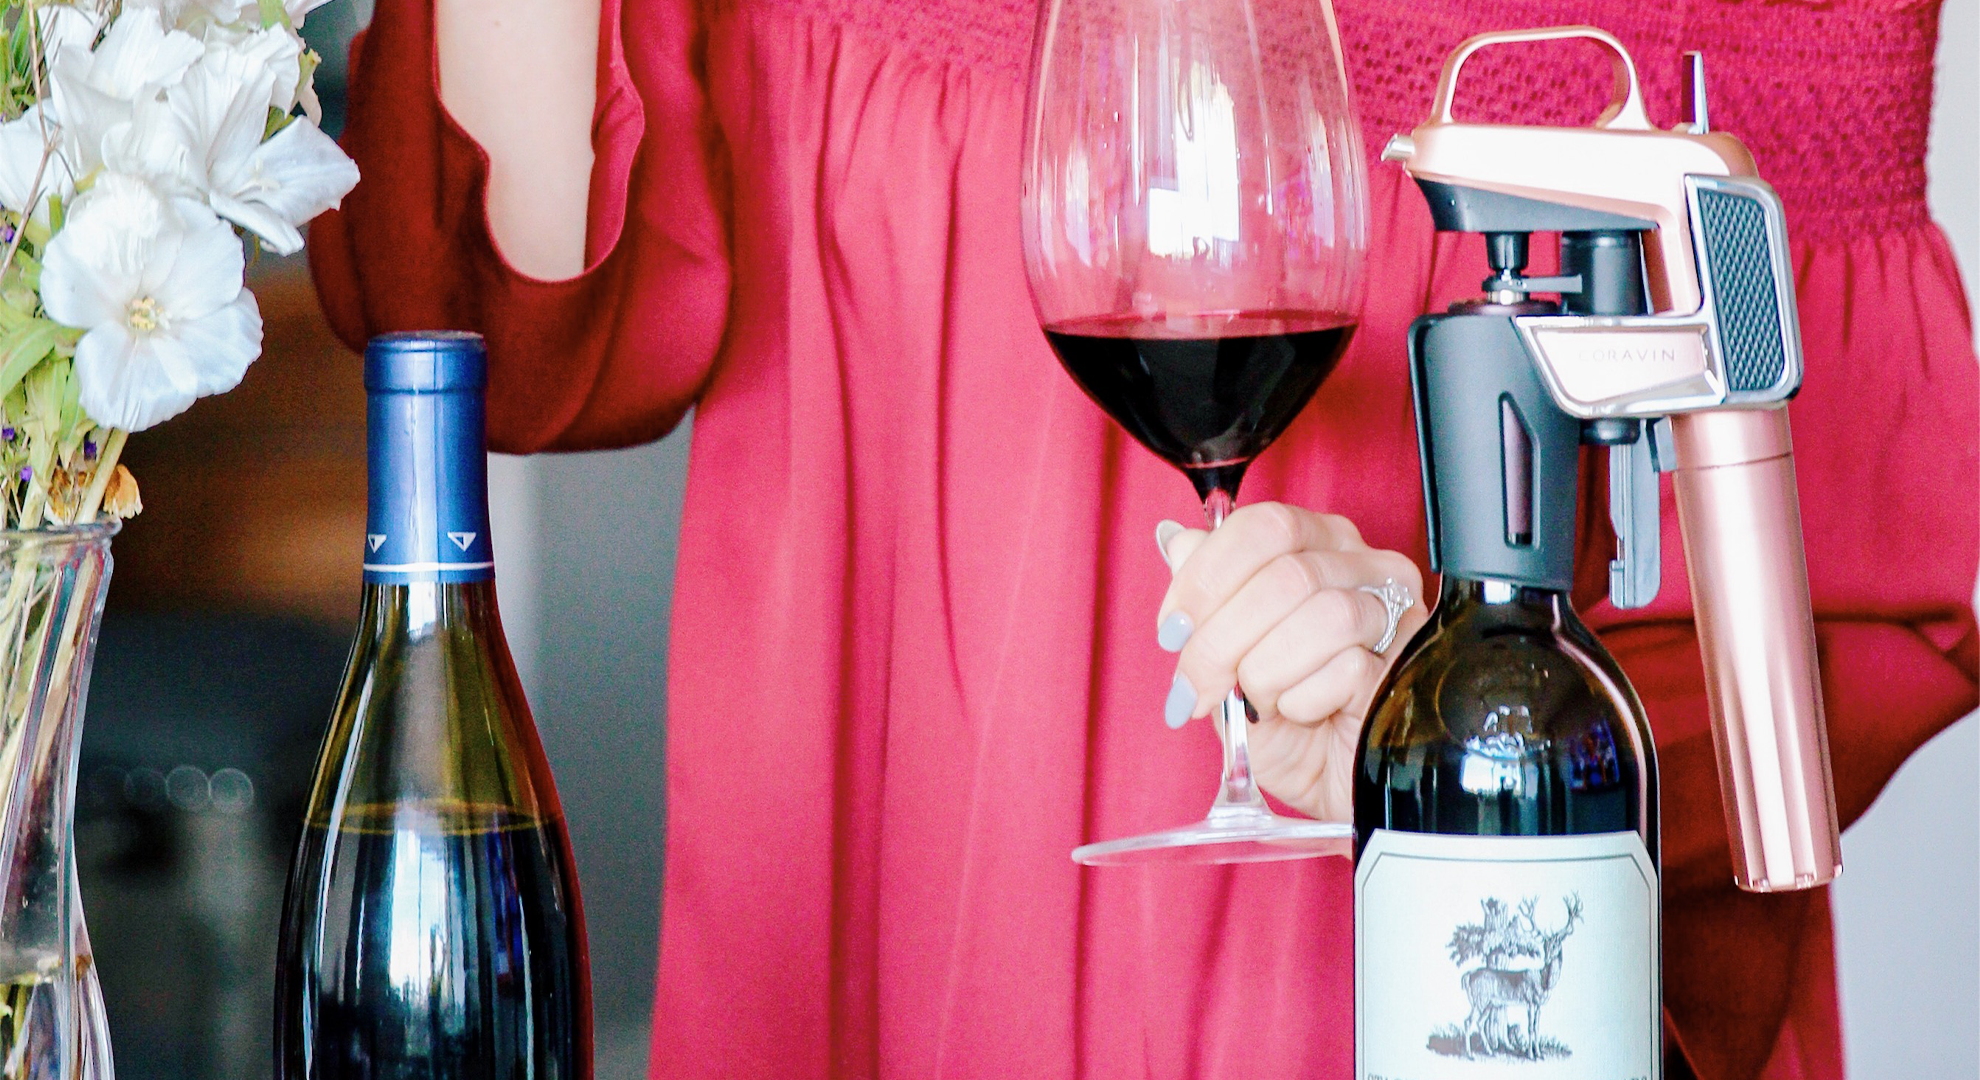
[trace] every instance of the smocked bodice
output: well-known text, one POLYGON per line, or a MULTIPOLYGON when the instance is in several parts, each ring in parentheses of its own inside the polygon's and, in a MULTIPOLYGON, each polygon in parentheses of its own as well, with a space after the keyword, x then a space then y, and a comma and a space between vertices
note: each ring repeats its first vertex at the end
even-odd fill
MULTIPOLYGON (((1907 227, 1925 221, 1925 156, 1939 5, 1706 0, 1575 2, 1448 0, 1402 4, 1384 0, 1337 0, 1336 9, 1371 158, 1391 134, 1410 129, 1423 118, 1444 59, 1460 39, 1483 30, 1574 23, 1594 24, 1617 34, 1633 52, 1652 118, 1664 126, 1679 122, 1681 53, 1697 49, 1705 54, 1714 126, 1746 141, 1766 178, 1781 191, 1796 235, 1809 238, 1907 227)), ((1032 0, 759 0, 761 5, 809 15, 893 42, 898 49, 988 78, 1022 82, 1038 8, 1032 0)), ((1488 49, 1467 66, 1459 100, 1472 117, 1506 122, 1585 123, 1607 102, 1611 86, 1609 63, 1592 45, 1556 43, 1488 49)))

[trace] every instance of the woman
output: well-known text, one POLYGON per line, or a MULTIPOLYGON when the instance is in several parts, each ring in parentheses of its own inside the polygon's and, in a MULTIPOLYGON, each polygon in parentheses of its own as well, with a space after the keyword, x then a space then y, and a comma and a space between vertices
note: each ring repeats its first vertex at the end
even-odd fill
MULTIPOLYGON (((1256 743, 1269 790, 1305 813, 1341 818, 1354 731, 1380 671, 1381 605, 1355 587, 1394 577, 1422 597, 1423 525, 1401 341, 1409 319, 1474 292, 1485 267, 1476 246, 1433 236, 1420 197, 1392 165, 1373 167, 1371 296, 1354 347, 1311 407, 1248 477, 1244 510, 1214 539, 1162 529, 1174 579, 1149 547, 1150 523, 1195 514, 1187 484, 1116 431, 1057 367, 1035 325, 1018 254, 1017 165, 1033 0, 517 0, 438 1, 399 0, 384 0, 355 68, 348 143, 366 178, 311 245, 326 308, 348 342, 391 328, 466 326, 490 335, 493 444, 508 451, 602 447, 654 438, 697 409, 672 632, 666 897, 651 1075, 656 1077, 1301 1077, 1344 1074, 1352 1058, 1351 869, 1342 859, 1212 870, 1079 871, 1069 848, 1199 814, 1215 739, 1209 724, 1160 726, 1178 664, 1177 719, 1202 716, 1239 673, 1267 717, 1256 743), (1176 659, 1156 648, 1156 626, 1178 611, 1200 629, 1176 659)), ((1936 4, 1445 0, 1342 0, 1340 20, 1370 149, 1420 119, 1448 48, 1485 28, 1588 21, 1617 32, 1644 64, 1652 113, 1674 122, 1678 52, 1701 47, 1712 60, 1714 121, 1746 140, 1789 205, 1809 369, 1794 419, 1839 795, 1854 819, 1911 749, 1975 704, 1976 382, 1970 328, 1946 244, 1923 210, 1923 166, 1936 4)), ((1733 890, 1685 588, 1626 618, 1598 604, 1605 542, 1588 536, 1586 608, 1647 701, 1663 766, 1669 1076, 1837 1078, 1841 1070, 1828 902, 1824 893, 1753 897, 1733 890)), ((1608 92, 1607 69, 1572 51, 1506 51, 1468 70, 1474 111, 1535 122, 1583 122, 1608 92)))

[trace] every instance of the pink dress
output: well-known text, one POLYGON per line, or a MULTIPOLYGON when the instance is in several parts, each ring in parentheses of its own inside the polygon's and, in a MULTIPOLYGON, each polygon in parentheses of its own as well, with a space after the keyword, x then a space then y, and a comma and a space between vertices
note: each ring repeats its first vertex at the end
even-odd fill
MULTIPOLYGON (((654 438, 697 410, 671 637, 666 891, 651 1075, 662 1078, 1343 1078, 1352 1066, 1351 868, 1344 859, 1223 869, 1079 870, 1067 857, 1078 843, 1181 822, 1202 813, 1217 753, 1209 724, 1170 734, 1159 719, 1174 660, 1156 647, 1154 614, 1169 577, 1150 538, 1158 519, 1197 520, 1188 484, 1117 431, 1060 370, 1036 326, 1019 258, 1017 174, 1032 0, 605 0, 587 272, 570 282, 532 282, 503 263, 484 226, 484 157, 437 105, 429 0, 382 0, 355 73, 348 145, 366 178, 310 245, 326 310, 349 343, 386 329, 462 327, 490 335, 492 439, 507 451, 609 447, 654 438)), ((1912 749, 1975 705, 1976 361, 1954 261, 1925 210, 1923 156, 1938 5, 1845 0, 1822 6, 1741 0, 1340 0, 1339 11, 1370 151, 1423 116, 1443 56, 1480 29, 1585 21, 1617 31, 1643 65, 1653 117, 1675 122, 1679 50, 1707 52, 1716 125, 1746 139, 1789 205, 1809 372, 1793 414, 1839 794, 1853 820, 1912 749)), ((1609 537, 1588 528, 1585 600, 1650 707, 1664 772, 1668 1029, 1703 1078, 1839 1078, 1841 1063, 1828 897, 1738 895, 1731 880, 1681 558, 1654 609, 1621 617, 1597 603, 1609 537)), ((1422 199, 1392 165, 1373 165, 1373 285, 1354 348, 1287 436, 1253 469, 1242 494, 1348 514, 1372 543, 1424 557, 1423 519, 1402 339, 1410 318, 1472 292, 1486 271, 1478 246, 1433 236, 1422 199)), ((1605 99, 1608 73, 1592 55, 1511 50, 1475 63, 1471 106, 1485 115, 1579 123, 1605 99)), ((1667 559, 1680 551, 1667 504, 1667 559)))

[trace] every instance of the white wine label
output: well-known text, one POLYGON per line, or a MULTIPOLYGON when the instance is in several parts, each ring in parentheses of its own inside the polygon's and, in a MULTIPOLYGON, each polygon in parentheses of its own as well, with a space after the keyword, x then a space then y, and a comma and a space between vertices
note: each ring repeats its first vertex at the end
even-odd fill
POLYGON ((1356 1046, 1357 1080, 1658 1080, 1662 1075, 1658 876, 1635 832, 1546 837, 1474 837, 1376 830, 1356 867, 1356 1046))

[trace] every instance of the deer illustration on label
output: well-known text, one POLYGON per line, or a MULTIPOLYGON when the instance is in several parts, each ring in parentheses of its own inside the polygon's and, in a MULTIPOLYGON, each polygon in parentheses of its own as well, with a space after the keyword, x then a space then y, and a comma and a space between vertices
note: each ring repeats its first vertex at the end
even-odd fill
POLYGON ((1520 903, 1517 914, 1510 914, 1505 902, 1494 897, 1481 900, 1482 921, 1458 925, 1448 946, 1453 962, 1462 969, 1476 960, 1478 965, 1462 972, 1459 980, 1471 1008, 1462 1025, 1447 1025, 1432 1032, 1426 1047, 1442 1055, 1472 1059, 1480 1056, 1534 1061, 1572 1056, 1571 1048, 1559 1040, 1538 1034, 1539 1013, 1561 978, 1564 943, 1582 919, 1582 902, 1577 894, 1564 898, 1565 919, 1557 930, 1542 930, 1536 917, 1537 900, 1529 897, 1520 903), (1525 1007, 1525 1027, 1507 1025, 1505 1010, 1510 1006, 1525 1007), (1538 965, 1518 963, 1524 958, 1538 965))

